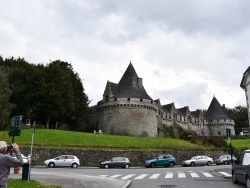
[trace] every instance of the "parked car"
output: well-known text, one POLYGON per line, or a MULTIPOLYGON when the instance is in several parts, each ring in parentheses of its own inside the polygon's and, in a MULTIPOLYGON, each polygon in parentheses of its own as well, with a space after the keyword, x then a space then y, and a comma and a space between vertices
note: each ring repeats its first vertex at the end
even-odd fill
MULTIPOLYGON (((227 155, 223 155, 219 157, 219 158, 215 160, 216 165, 221 165, 222 164, 226 165, 231 164, 231 154, 225 154, 227 155)), ((234 164, 236 160, 237 160, 235 156, 232 156, 232 161, 234 164)))
POLYGON ((49 159, 45 161, 44 160, 44 165, 48 167, 65 167, 78 168, 76 167, 80 166, 80 162, 78 157, 77 156, 69 155, 63 155, 59 156, 53 159, 49 159))
MULTIPOLYGON (((28 157, 24 156, 26 155, 21 154, 21 155, 23 159, 23 163, 28 163, 28 157)), ((14 152, 12 153, 9 154, 14 158, 16 158, 16 154, 14 152)))
POLYGON ((196 166, 207 165, 209 166, 214 163, 213 159, 207 156, 201 155, 199 156, 195 156, 193 157, 189 160, 182 161, 182 166, 193 166, 198 165, 196 166))
POLYGON ((100 166, 98 167, 103 168, 129 168, 130 166, 130 162, 128 158, 124 157, 114 157, 110 160, 105 161, 101 162, 100 161, 100 166))
POLYGON ((148 168, 149 167, 153 168, 159 166, 170 167, 174 167, 176 164, 176 160, 172 155, 164 154, 162 155, 160 155, 153 159, 152 159, 145 161, 144 166, 148 168))
POLYGON ((247 188, 250 188, 250 150, 246 150, 242 153, 240 154, 232 168, 232 179, 234 184, 243 183, 247 185, 247 188))

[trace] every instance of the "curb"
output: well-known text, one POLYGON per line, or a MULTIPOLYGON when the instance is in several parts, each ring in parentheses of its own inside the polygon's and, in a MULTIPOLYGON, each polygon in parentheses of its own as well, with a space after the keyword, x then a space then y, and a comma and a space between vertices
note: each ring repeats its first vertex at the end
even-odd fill
POLYGON ((127 180, 126 184, 121 187, 122 188, 126 188, 130 186, 131 182, 130 180, 127 180))
POLYGON ((215 169, 211 169, 211 173, 212 172, 216 174, 221 177, 228 179, 232 179, 232 177, 226 176, 223 175, 215 171, 213 170, 215 169))

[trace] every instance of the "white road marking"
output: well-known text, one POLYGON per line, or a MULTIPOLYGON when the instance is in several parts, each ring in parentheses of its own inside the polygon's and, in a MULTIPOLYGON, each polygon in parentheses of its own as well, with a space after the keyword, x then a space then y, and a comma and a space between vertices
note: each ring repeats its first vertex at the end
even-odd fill
POLYGON ((211 174, 206 172, 201 172, 207 177, 213 177, 211 174))
POLYGON ((130 174, 128 175, 127 175, 121 178, 121 179, 126 180, 136 175, 137 174, 130 174))
POLYGON ((145 178, 148 174, 142 174, 137 177, 134 179, 141 179, 145 178))
POLYGON ((154 174, 148 179, 157 179, 160 175, 161 174, 154 174))
POLYGON ((228 177, 232 177, 232 175, 225 172, 218 172, 221 174, 228 177))
POLYGON ((179 174, 178 172, 178 178, 186 178, 186 177, 185 173, 180 172, 179 174))
POLYGON ((193 177, 198 177, 200 176, 196 173, 192 172, 189 174, 193 177))
POLYGON ((173 173, 167 173, 165 177, 166 178, 173 178, 173 173))
POLYGON ((112 178, 116 178, 122 175, 123 174, 116 174, 118 175, 109 176, 112 178))

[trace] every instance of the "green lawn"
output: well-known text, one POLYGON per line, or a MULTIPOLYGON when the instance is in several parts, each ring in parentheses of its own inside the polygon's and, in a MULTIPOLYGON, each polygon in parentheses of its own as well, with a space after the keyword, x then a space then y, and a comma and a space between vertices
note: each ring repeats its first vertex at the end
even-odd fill
POLYGON ((28 181, 24 181, 19 179, 10 179, 12 178, 8 179, 7 183, 7 187, 10 188, 62 188, 62 186, 48 185, 44 185, 39 182, 32 180, 31 179, 28 183, 28 181))
POLYGON ((240 150, 250 149, 250 138, 246 138, 248 139, 240 139, 232 140, 232 146, 240 150))
MULTIPOLYGON (((128 150, 126 149, 134 150, 132 149, 141 150, 152 150, 156 149, 175 150, 214 150, 217 148, 202 145, 194 144, 180 139, 162 138, 139 137, 123 136, 109 135, 101 134, 97 134, 78 132, 66 131, 58 130, 40 129, 36 129, 34 136, 34 147, 42 147, 63 148, 68 148, 97 149, 108 149, 106 148, 115 149, 121 149, 128 150)), ((32 136, 32 129, 25 129, 21 131, 21 135, 15 137, 15 142, 19 144, 21 148, 22 147, 30 147, 32 136)), ((0 140, 4 140, 10 143, 13 138, 8 136, 8 131, 2 131, 0 134, 0 140)))
MULTIPOLYGON (((198 144, 194 144, 184 140, 179 139, 165 138, 136 137, 126 136, 109 135, 101 134, 96 134, 80 132, 64 131, 60 130, 42 129, 36 129, 34 136, 34 147, 45 147, 43 146, 54 148, 68 148, 79 149, 77 148, 86 149, 112 149, 135 150, 155 150, 162 149, 170 151, 173 150, 193 150, 191 151, 200 150, 218 150, 213 146, 207 146, 198 144)), ((21 135, 15 137, 15 142, 17 143, 22 147, 30 147, 32 136, 32 129, 25 129, 21 131, 21 135)), ((250 138, 246 139, 242 139, 232 140, 232 146, 239 150, 250 148, 250 138)), ((2 131, 0 134, 0 140, 4 140, 11 144, 12 138, 8 136, 8 131, 2 131)))

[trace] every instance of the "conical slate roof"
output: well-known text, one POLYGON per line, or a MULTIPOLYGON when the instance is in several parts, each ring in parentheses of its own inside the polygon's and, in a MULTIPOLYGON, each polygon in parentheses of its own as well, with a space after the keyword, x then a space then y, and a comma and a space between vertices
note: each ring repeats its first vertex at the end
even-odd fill
POLYGON ((225 110, 220 104, 216 98, 217 97, 213 97, 213 98, 207 111, 204 117, 209 120, 222 119, 231 119, 228 115, 225 110))
POLYGON ((124 74, 118 84, 115 84, 111 82, 109 82, 109 86, 113 95, 118 98, 134 98, 147 99, 152 100, 150 96, 147 93, 142 84, 142 79, 138 77, 136 72, 131 62, 130 63, 124 74))

